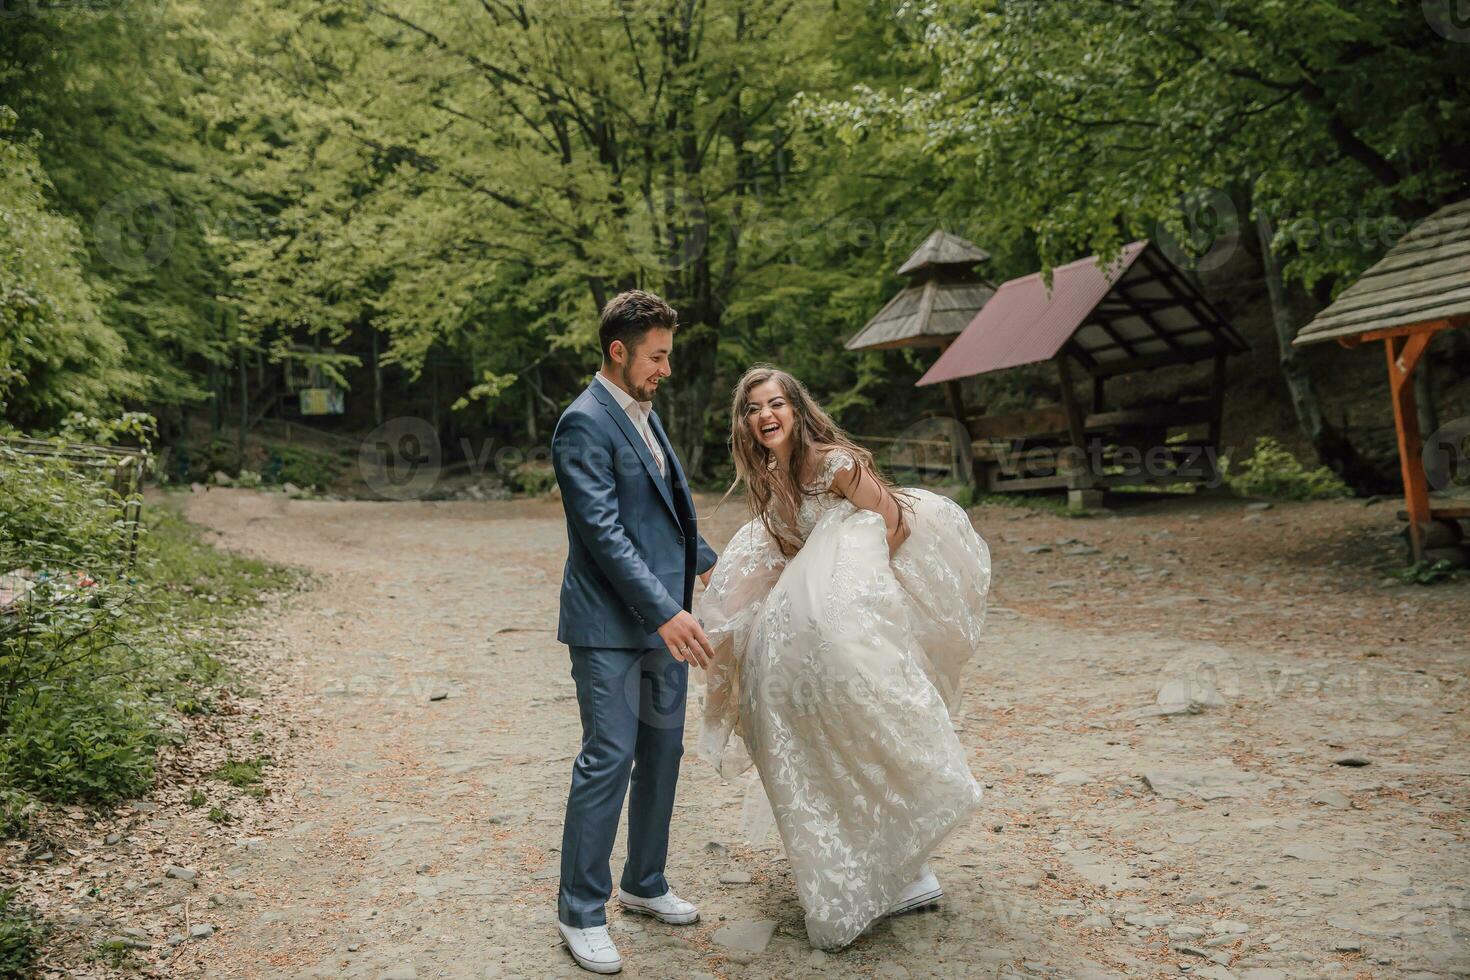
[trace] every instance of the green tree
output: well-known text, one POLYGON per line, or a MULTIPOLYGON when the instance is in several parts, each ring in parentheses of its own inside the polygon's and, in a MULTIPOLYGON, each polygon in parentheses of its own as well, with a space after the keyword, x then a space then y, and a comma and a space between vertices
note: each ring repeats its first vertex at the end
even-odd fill
POLYGON ((87 277, 84 243, 75 223, 47 206, 48 179, 30 142, 17 139, 14 112, 0 104, 0 417, 20 427, 49 427, 74 410, 98 415, 115 409, 121 400, 138 393, 142 380, 124 366, 125 344, 101 314, 106 295, 87 277))
MULTIPOLYGON (((1470 174, 1470 102, 1461 90, 1470 48, 1445 38, 1417 4, 1388 4, 1373 0, 1318 0, 1289 4, 1266 0, 1081 0, 1063 7, 1040 0, 943 0, 909 9, 916 34, 934 58, 933 85, 880 89, 859 85, 843 100, 807 99, 805 110, 854 145, 871 138, 915 141, 949 162, 953 173, 986 189, 990 219, 1015 238, 1032 228, 1040 257, 1047 266, 1089 251, 1110 254, 1131 238, 1171 234, 1188 248, 1212 244, 1211 218, 1240 200, 1267 244, 1266 277, 1309 286, 1355 274, 1376 258, 1412 221, 1462 191, 1470 174)), ((1303 364, 1288 344, 1295 333, 1280 290, 1274 290, 1283 369, 1304 430, 1324 459, 1345 472, 1359 467, 1349 446, 1321 415, 1303 364)))

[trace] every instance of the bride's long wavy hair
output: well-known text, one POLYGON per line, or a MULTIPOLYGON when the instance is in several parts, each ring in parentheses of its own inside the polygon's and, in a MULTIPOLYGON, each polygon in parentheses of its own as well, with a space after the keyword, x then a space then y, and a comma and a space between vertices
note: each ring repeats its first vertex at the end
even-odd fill
POLYGON ((858 463, 858 480, 871 479, 892 493, 899 506, 900 523, 912 509, 910 497, 880 473, 870 452, 854 442, 811 396, 803 383, 788 373, 768 364, 757 364, 748 369, 733 389, 730 444, 736 477, 720 502, 744 484, 753 516, 758 517, 786 556, 795 555, 802 543, 794 528, 772 519, 776 506, 795 518, 803 496, 816 496, 823 491, 807 487, 817 477, 810 462, 812 448, 820 455, 830 449, 846 449, 858 463), (756 440, 745 417, 751 389, 769 381, 777 382, 794 414, 790 474, 783 474, 777 469, 774 455, 756 440))

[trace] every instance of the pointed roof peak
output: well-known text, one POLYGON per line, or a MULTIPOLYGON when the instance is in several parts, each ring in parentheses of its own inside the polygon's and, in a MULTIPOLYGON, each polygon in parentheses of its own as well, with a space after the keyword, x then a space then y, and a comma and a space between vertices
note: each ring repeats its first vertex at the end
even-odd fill
POLYGON ((929 268, 948 266, 971 266, 987 261, 990 257, 989 253, 963 238, 936 228, 897 270, 900 275, 911 275, 929 268))

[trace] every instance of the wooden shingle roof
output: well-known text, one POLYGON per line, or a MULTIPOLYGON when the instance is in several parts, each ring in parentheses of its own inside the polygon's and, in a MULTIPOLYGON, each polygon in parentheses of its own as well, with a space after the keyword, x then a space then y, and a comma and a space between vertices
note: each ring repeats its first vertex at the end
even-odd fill
POLYGON ((897 271, 901 275, 910 275, 923 269, 936 266, 973 266, 987 261, 991 256, 982 249, 965 239, 940 230, 934 230, 897 271))
POLYGON ((936 229, 929 235, 897 271, 910 280, 910 285, 896 295, 859 331, 844 343, 847 350, 866 350, 913 346, 942 346, 960 333, 996 291, 974 268, 989 258, 988 253, 963 238, 936 229))
POLYGON ((1294 346, 1332 339, 1348 340, 1373 331, 1436 321, 1470 318, 1470 197, 1440 209, 1414 227, 1378 261, 1298 333, 1294 346))

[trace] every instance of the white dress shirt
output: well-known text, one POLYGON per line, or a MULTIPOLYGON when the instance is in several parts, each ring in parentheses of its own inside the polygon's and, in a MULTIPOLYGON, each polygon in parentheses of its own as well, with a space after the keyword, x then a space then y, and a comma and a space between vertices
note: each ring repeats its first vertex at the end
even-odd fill
POLYGON ((631 395, 609 380, 599 371, 595 376, 611 393, 647 444, 661 476, 668 476, 664 455, 652 430, 650 420, 652 401, 638 401, 631 395))

